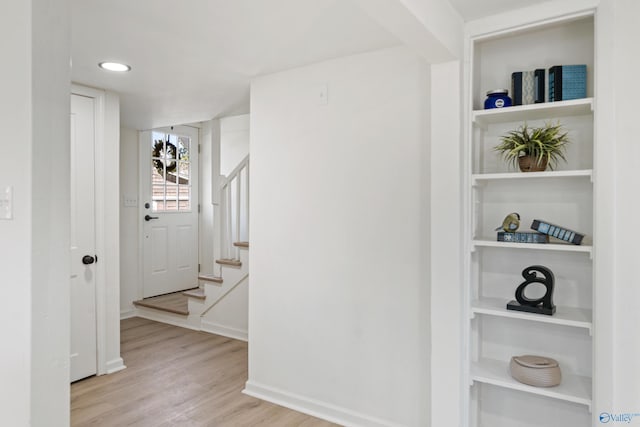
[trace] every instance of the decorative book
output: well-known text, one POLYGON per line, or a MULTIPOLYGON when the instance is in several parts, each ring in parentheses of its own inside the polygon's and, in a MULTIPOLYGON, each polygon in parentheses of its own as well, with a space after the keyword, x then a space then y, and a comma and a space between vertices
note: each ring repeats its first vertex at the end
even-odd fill
POLYGON ((497 233, 497 241, 519 243, 548 243, 549 239, 548 235, 535 232, 504 232, 502 231, 497 233))
POLYGON ((530 228, 539 232, 559 239, 576 245, 581 245, 582 241, 585 236, 583 234, 546 222, 546 221, 534 219, 530 228))
POLYGON ((545 96, 545 69, 537 69, 534 71, 520 71, 512 73, 511 78, 511 92, 513 100, 513 105, 526 105, 544 102, 545 96))
POLYGON ((563 66, 554 66, 549 69, 549 102, 585 98, 586 96, 586 82, 587 72, 586 65, 565 65, 563 66))

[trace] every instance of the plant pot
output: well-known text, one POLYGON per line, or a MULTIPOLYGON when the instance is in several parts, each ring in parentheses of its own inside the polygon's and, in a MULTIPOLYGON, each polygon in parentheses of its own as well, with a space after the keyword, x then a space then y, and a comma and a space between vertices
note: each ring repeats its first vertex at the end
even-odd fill
POLYGON ((534 172, 545 171, 547 167, 548 161, 548 157, 543 157, 538 164, 538 158, 534 156, 522 156, 518 158, 519 167, 522 172, 534 172))

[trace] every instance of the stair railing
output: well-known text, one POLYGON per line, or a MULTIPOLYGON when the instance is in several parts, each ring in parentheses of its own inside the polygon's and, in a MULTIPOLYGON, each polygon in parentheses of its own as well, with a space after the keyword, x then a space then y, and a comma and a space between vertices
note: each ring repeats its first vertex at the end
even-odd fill
POLYGON ((221 186, 220 209, 221 218, 220 225, 220 229, 221 243, 220 247, 222 258, 235 259, 239 259, 239 248, 234 246, 234 242, 249 241, 249 155, 247 155, 236 167, 230 174, 222 179, 221 186))

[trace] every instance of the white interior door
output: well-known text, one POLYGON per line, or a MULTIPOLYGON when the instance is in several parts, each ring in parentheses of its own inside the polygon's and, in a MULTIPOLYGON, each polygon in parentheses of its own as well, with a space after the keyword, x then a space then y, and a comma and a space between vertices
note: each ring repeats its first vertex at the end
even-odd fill
POLYGON ((186 126, 173 127, 141 132, 140 137, 140 197, 141 203, 140 212, 143 243, 143 298, 179 291, 198 286, 198 129, 186 126))
POLYGON ((70 164, 71 174, 71 219, 70 247, 71 257, 71 315, 70 380, 75 381, 97 373, 96 322, 95 243, 95 203, 94 199, 95 111, 94 98, 75 95, 71 95, 71 160, 70 164))

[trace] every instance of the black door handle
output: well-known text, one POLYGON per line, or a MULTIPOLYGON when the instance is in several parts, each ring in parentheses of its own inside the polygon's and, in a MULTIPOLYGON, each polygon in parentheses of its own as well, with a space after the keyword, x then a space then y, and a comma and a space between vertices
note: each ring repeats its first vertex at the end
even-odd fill
POLYGON ((144 219, 146 220, 144 221, 149 221, 153 219, 157 219, 160 217, 153 217, 147 214, 148 215, 145 215, 144 219))
POLYGON ((95 262, 95 258, 94 257, 89 255, 85 255, 82 259, 82 263, 85 265, 89 265, 94 263, 95 262))

